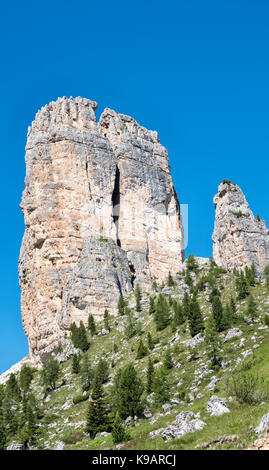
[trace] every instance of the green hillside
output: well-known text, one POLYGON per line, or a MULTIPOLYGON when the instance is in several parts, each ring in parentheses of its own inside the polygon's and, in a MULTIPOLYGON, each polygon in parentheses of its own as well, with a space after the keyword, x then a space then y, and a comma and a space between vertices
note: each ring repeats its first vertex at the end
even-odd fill
MULTIPOLYGON (((59 373, 53 386, 49 385, 49 379, 39 370, 30 371, 25 370, 0 387, 0 446, 6 449, 11 442, 30 444, 30 449, 141 449, 247 449, 257 436, 255 430, 263 415, 269 412, 269 286, 265 275, 259 279, 251 268, 244 273, 229 273, 217 267, 210 259, 203 267, 199 266, 194 258, 189 257, 185 271, 167 279, 166 285, 153 284, 151 292, 135 291, 125 299, 120 309, 123 314, 115 316, 106 315, 105 322, 96 325, 96 333, 92 335, 87 328, 87 340, 90 345, 82 346, 83 329, 73 328, 72 339, 81 349, 77 363, 72 357, 59 365, 59 373), (124 425, 127 410, 120 388, 123 383, 123 369, 129 364, 133 365, 143 390, 137 402, 137 415, 128 427, 124 425), (193 412, 205 425, 202 429, 165 442, 161 435, 150 437, 151 432, 171 425, 182 411, 193 412), (90 404, 94 395, 98 396, 98 386, 105 395, 101 400, 105 408, 106 423, 102 435, 98 431, 95 437, 86 432, 90 404), (207 408, 208 401, 213 394, 226 400, 226 407, 231 411, 219 416, 211 416, 207 408), (119 444, 113 442, 112 430, 117 412, 125 429, 126 439, 119 444), (85 373, 86 355, 89 363, 88 388, 82 378, 81 368, 85 373), (148 382, 149 357, 154 370, 148 382), (232 336, 231 331, 239 335, 226 339, 227 333, 232 336)), ((67 347, 73 348, 70 330, 65 341, 59 348, 58 359, 67 347)), ((135 389, 134 381, 130 381, 130 389, 135 389)))

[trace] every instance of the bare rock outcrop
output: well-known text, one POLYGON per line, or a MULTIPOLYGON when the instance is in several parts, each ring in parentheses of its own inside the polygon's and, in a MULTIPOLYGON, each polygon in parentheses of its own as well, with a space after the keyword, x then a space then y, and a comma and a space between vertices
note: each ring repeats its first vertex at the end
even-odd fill
POLYGON ((234 269, 241 269, 254 263, 258 271, 262 272, 265 266, 269 264, 269 231, 262 219, 256 219, 251 211, 244 195, 240 188, 234 183, 224 181, 218 188, 218 193, 214 199, 216 213, 213 237, 213 256, 216 263, 221 266, 230 271, 234 269))
POLYGON ((19 261, 19 275, 21 290, 21 306, 24 329, 29 340, 30 359, 37 363, 55 349, 72 321, 85 321, 90 313, 100 320, 106 307, 111 314, 115 313, 119 294, 126 295, 138 281, 144 289, 149 287, 154 277, 163 280, 170 270, 173 275, 181 268, 184 256, 183 245, 183 229, 179 204, 170 173, 167 150, 160 144, 157 132, 150 131, 139 125, 133 118, 105 109, 98 124, 95 116, 96 102, 87 99, 62 97, 41 109, 28 131, 26 150, 26 176, 21 205, 25 220, 25 229, 19 261))

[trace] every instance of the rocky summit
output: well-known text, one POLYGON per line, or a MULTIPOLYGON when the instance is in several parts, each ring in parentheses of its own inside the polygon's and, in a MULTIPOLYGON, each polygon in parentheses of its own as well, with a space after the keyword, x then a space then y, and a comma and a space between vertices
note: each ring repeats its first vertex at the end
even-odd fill
POLYGON ((256 219, 251 211, 242 190, 235 184, 229 181, 225 180, 219 186, 217 195, 215 196, 214 201, 216 211, 214 232, 213 235, 213 254, 215 262, 220 266, 230 271, 234 269, 242 269, 253 264, 261 274, 264 269, 269 263, 269 231, 264 222, 258 215, 256 219))
POLYGON ((175 274, 181 267, 184 260, 183 228, 179 204, 170 172, 167 150, 160 143, 157 132, 148 130, 141 126, 132 118, 106 108, 97 123, 95 113, 97 103, 88 99, 63 97, 40 109, 29 129, 26 147, 26 176, 21 205, 25 220, 25 230, 19 260, 19 277, 21 289, 21 305, 23 325, 29 341, 30 359, 36 363, 44 360, 57 346, 72 322, 86 321, 90 312, 97 319, 103 318, 105 308, 113 315, 120 294, 127 295, 138 282, 143 288, 148 288, 154 279, 163 280, 170 272, 175 274))

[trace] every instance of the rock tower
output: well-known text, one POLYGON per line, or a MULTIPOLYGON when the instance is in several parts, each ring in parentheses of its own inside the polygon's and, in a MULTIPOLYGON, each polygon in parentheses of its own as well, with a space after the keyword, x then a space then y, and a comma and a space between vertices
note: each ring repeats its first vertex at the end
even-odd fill
POLYGON ((112 314, 116 313, 119 294, 127 295, 138 282, 145 289, 149 288, 154 278, 161 281, 170 273, 175 273, 181 268, 184 257, 183 228, 179 204, 170 172, 167 150, 160 144, 157 132, 147 130, 130 117, 106 108, 97 123, 95 113, 97 103, 88 99, 63 97, 43 107, 37 114, 28 132, 26 148, 26 176, 21 205, 25 220, 25 230, 19 260, 19 277, 21 289, 21 304, 23 325, 29 341, 30 359, 37 363, 45 359, 56 347, 73 321, 86 323, 89 313, 93 314, 97 320, 102 318, 105 307, 112 314))
POLYGON ((219 186, 217 195, 215 196, 214 201, 216 211, 214 232, 213 235, 213 256, 217 264, 230 271, 234 269, 241 269, 254 263, 259 273, 261 273, 266 265, 269 265, 269 232, 263 220, 259 218, 255 218, 251 210, 241 189, 235 184, 225 180, 219 186))

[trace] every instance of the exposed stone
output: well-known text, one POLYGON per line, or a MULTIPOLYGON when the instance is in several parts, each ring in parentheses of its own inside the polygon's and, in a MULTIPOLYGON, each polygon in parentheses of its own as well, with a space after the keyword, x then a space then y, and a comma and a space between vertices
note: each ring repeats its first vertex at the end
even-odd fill
POLYGON ((230 411, 226 406, 226 400, 217 396, 216 397, 215 395, 211 397, 207 404, 207 410, 210 414, 212 416, 219 416, 225 413, 229 413, 230 411))
POLYGON ((182 342, 184 345, 189 347, 194 348, 199 344, 204 341, 204 337, 200 334, 202 333, 198 333, 198 334, 189 340, 183 341, 182 342))
POLYGON ((235 184, 225 182, 220 184, 217 195, 215 196, 214 201, 216 211, 215 224, 213 236, 213 256, 216 263, 231 272, 234 268, 241 269, 254 263, 260 273, 262 272, 265 266, 269 264, 269 232, 265 224, 264 220, 257 220, 250 209, 242 190, 235 184))
POLYGON ((166 279, 169 271, 174 274, 181 268, 184 254, 183 229, 179 204, 171 177, 167 151, 160 143, 157 132, 150 131, 139 125, 133 118, 105 109, 98 124, 95 115, 96 103, 87 99, 62 97, 41 109, 28 131, 26 150, 26 177, 21 206, 25 220, 25 230, 19 259, 19 276, 22 293, 21 304, 23 325, 29 340, 30 359, 37 363, 57 348, 71 322, 87 321, 89 313, 93 314, 96 320, 101 320, 106 307, 111 315, 117 312, 117 304, 120 293, 126 295, 138 281, 144 289, 150 287, 155 276, 161 281, 166 279))
POLYGON ((262 417, 260 422, 258 426, 255 428, 255 432, 258 434, 259 434, 265 431, 269 425, 269 412, 262 417))
POLYGON ((23 444, 15 442, 12 442, 7 448, 7 450, 15 451, 19 451, 28 450, 28 446, 26 446, 23 444))
POLYGON ((8 380, 11 374, 17 374, 21 369, 23 365, 29 363, 29 359, 27 356, 20 361, 12 366, 6 371, 1 374, 0 377, 0 385, 1 385, 5 384, 8 380))
POLYGON ((228 329, 227 333, 224 339, 224 343, 225 342, 231 339, 231 338, 238 337, 242 335, 242 331, 238 328, 230 328, 232 329, 228 329))

